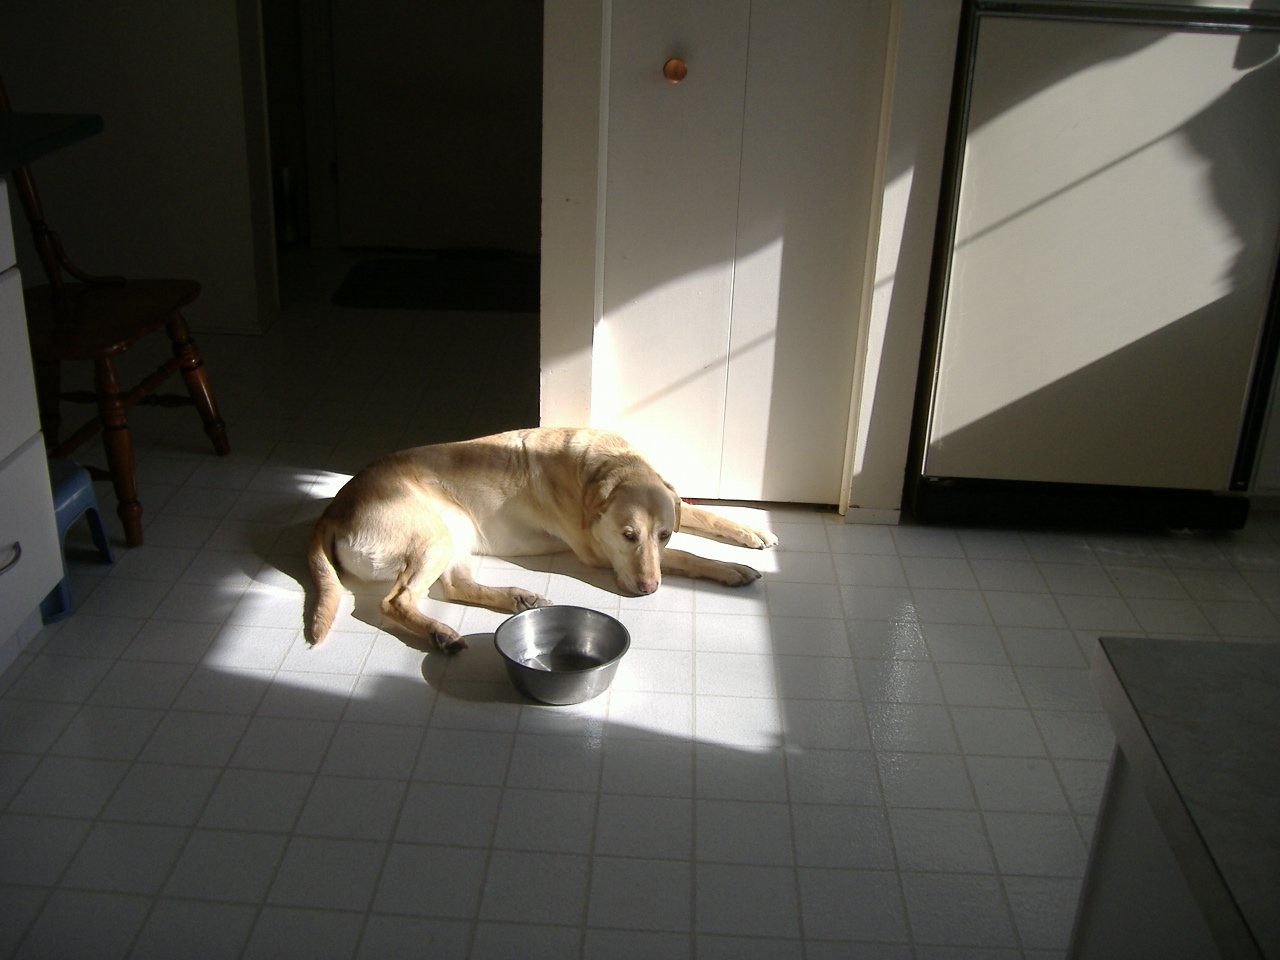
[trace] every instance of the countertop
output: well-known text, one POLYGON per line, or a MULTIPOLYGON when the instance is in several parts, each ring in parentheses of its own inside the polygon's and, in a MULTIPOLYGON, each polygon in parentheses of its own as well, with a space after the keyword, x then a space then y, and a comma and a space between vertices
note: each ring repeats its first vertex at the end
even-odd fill
POLYGON ((1224 955, 1280 958, 1280 811, 1280 645, 1104 637, 1093 665, 1094 679, 1126 760, 1130 763, 1224 955))
POLYGON ((105 128, 102 116, 89 114, 0 113, 0 176, 14 167, 29 163, 42 156, 97 134, 105 128))

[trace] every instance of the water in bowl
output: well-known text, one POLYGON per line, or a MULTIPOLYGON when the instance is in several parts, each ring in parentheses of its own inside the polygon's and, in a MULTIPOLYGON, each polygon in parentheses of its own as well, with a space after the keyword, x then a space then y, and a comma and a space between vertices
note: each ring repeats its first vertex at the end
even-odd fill
POLYGON ((569 651, 563 652, 550 651, 522 660, 523 664, 530 668, 552 672, 569 672, 587 670, 601 665, 604 661, 584 653, 569 651))

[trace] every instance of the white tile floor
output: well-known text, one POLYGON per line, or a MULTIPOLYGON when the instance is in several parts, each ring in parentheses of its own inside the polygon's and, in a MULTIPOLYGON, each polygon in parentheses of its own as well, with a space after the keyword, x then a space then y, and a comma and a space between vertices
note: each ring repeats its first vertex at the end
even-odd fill
MULTIPOLYGON (((310 522, 347 474, 387 448, 518 425, 528 410, 537 340, 527 319, 473 314, 433 321, 416 314, 329 310, 320 296, 307 297, 265 338, 202 337, 234 449, 224 460, 208 453, 190 410, 143 410, 136 414, 147 545, 97 565, 81 532, 71 537, 75 614, 42 632, 0 681, 0 956, 74 958, 631 958, 1041 958, 1062 957, 1112 739, 1088 681, 1087 658, 1099 633, 1280 639, 1280 528, 1262 516, 1240 535, 1162 537, 846 525, 832 515, 802 510, 766 511, 785 548, 765 555, 697 541, 694 549, 758 563, 766 578, 743 590, 669 580, 652 598, 620 599, 604 577, 561 556, 530 563, 484 562, 483 576, 614 613, 630 627, 634 644, 608 694, 580 707, 537 707, 516 697, 489 642, 500 614, 430 602, 473 642, 459 657, 423 656, 381 628, 374 592, 347 599, 334 635, 317 651, 301 642, 302 551, 310 522)), ((118 544, 109 488, 98 488, 118 544)))

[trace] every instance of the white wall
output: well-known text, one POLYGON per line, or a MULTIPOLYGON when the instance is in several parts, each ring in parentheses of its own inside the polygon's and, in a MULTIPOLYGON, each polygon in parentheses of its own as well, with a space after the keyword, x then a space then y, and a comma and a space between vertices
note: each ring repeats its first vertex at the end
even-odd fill
POLYGON ((902 0, 895 69, 891 77, 891 107, 887 134, 885 172, 871 303, 864 330, 865 354, 860 375, 848 518, 855 521, 895 522, 900 509, 913 412, 943 160, 961 4, 939 0, 902 0))
POLYGON ((546 426, 586 425, 590 420, 592 341, 602 295, 599 237, 603 237, 600 197, 604 162, 602 136, 603 103, 607 103, 608 0, 544 0, 544 17, 541 304, 541 423, 546 426))
MULTIPOLYGON (((15 111, 102 114, 106 131, 39 162, 33 167, 51 225, 60 232, 71 258, 89 272, 195 278, 203 284, 202 296, 186 313, 194 328, 256 331, 274 310, 274 252, 265 159, 265 120, 255 2, 136 0, 126 4, 107 4, 92 0, 45 0, 6 5, 0 32, 0 65, 15 111)), ((29 242, 20 245, 20 265, 29 283, 41 275, 29 242)))

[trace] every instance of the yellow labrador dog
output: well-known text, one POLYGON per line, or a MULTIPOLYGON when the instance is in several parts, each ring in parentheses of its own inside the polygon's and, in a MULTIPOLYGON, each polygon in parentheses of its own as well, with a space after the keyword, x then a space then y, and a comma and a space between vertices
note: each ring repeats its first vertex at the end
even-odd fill
POLYGON ((514 431, 467 441, 418 447, 393 453, 366 466, 343 487, 316 523, 307 555, 316 593, 306 635, 311 644, 321 643, 331 628, 342 591, 338 568, 367 580, 393 582, 381 605, 383 613, 439 651, 452 652, 467 646, 455 630, 419 611, 417 603, 436 582, 444 599, 515 612, 550 603, 525 588, 481 586, 471 575, 472 555, 531 556, 570 550, 588 566, 612 568, 623 593, 642 596, 657 591, 663 574, 705 578, 729 585, 744 585, 761 577, 752 567, 709 559, 666 547, 677 529, 758 550, 778 544, 776 537, 682 502, 672 487, 619 436, 593 429, 542 428, 514 431))

